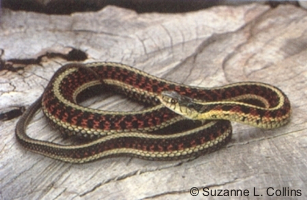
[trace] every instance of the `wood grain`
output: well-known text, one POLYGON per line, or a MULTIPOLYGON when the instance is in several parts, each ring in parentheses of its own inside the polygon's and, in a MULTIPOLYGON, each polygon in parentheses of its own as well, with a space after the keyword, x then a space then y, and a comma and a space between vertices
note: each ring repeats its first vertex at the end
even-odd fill
MULTIPOLYGON (((0 48, 5 50, 2 60, 36 58, 50 52, 66 54, 73 47, 86 52, 89 61, 113 61, 128 64, 159 77, 185 84, 209 87, 241 81, 258 81, 272 84, 280 88, 289 96, 293 108, 291 121, 287 126, 274 130, 263 130, 233 122, 233 138, 226 148, 193 160, 166 162, 154 162, 125 157, 105 159, 86 164, 78 165, 65 163, 41 156, 25 150, 15 141, 14 130, 18 118, 7 121, 0 122, 0 160, 0 199, 197 199, 190 195, 190 188, 197 187, 200 191, 198 199, 204 198, 202 188, 219 189, 249 189, 249 197, 254 199, 254 188, 264 199, 268 198, 267 191, 270 186, 275 190, 285 188, 301 191, 300 199, 307 198, 306 176, 307 166, 307 132, 306 104, 307 68, 307 11, 290 5, 278 7, 274 9, 264 5, 250 4, 237 7, 223 6, 182 14, 137 14, 133 11, 110 6, 98 12, 78 13, 68 16, 39 14, 28 12, 3 10, 0 29, 0 48)), ((39 64, 13 64, 18 70, 0 70, 0 112, 15 106, 28 106, 40 96, 53 73, 68 61, 59 57, 43 57, 39 64)), ((40 139, 63 143, 67 142, 60 137, 58 133, 48 125, 40 111, 27 129, 30 136, 40 139)), ((138 109, 138 105, 113 95, 105 95, 86 103, 100 109, 131 110, 138 109)), ((242 200, 247 197, 237 197, 242 200)), ((270 195, 274 190, 269 189, 270 195)))

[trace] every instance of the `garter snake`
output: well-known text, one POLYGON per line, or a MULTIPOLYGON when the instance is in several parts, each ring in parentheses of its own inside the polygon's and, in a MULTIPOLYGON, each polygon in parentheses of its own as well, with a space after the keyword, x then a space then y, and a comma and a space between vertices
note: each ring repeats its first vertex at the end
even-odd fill
MULTIPOLYGON (((188 86, 169 81, 153 76, 134 68, 120 63, 102 62, 97 63, 75 64, 68 64, 62 67, 54 74, 42 95, 26 111, 21 117, 16 126, 16 136, 19 143, 27 149, 45 156, 71 163, 83 163, 106 157, 127 155, 153 160, 171 160, 189 157, 195 157, 220 148, 230 140, 232 132, 230 120, 240 121, 240 117, 246 123, 263 128, 273 128, 281 126, 289 120, 291 108, 289 100, 285 94, 277 88, 268 84, 253 82, 243 82, 209 89, 205 88, 188 86), (143 111, 119 112, 91 109, 77 104, 88 97, 91 91, 99 91, 103 90, 111 90, 125 95, 130 98, 148 106, 143 111), (31 138, 26 133, 26 128, 33 116, 41 108, 51 124, 57 128, 66 136, 73 135, 88 138, 86 143, 75 145, 63 145, 31 138), (176 100, 167 96, 164 91, 174 91, 183 98, 202 100, 208 104, 205 109, 200 108, 201 111, 212 112, 211 120, 190 120, 183 116, 179 115, 164 105, 169 99, 173 104, 176 100), (224 112, 225 120, 217 118, 224 112), (224 104, 230 100, 232 104, 224 104)), ((192 108, 195 102, 189 102, 188 106, 192 108)), ((199 107, 198 101, 193 108, 199 107)))

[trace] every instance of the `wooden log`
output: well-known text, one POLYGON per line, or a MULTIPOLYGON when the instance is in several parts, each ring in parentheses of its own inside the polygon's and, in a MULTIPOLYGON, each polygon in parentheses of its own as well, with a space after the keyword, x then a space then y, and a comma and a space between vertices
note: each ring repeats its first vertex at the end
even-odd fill
MULTIPOLYGON (((53 73, 65 63, 71 62, 67 53, 74 48, 85 52, 88 56, 86 62, 97 61, 111 61, 125 63, 159 77, 185 84, 206 87, 218 86, 239 81, 258 81, 272 84, 282 89, 290 98, 293 110, 290 124, 275 130, 263 130, 233 122, 233 137, 227 147, 196 159, 166 162, 155 162, 126 157, 105 159, 80 165, 61 162, 27 151, 19 145, 13 132, 18 118, 0 122, 1 131, 0 138, 0 199, 192 199, 191 188, 196 187, 199 191, 199 198, 207 194, 203 189, 207 187, 213 192, 219 190, 247 190, 250 198, 260 194, 264 198, 281 195, 282 199, 301 197, 306 199, 307 143, 306 91, 307 61, 307 15, 306 11, 290 5, 280 6, 274 9, 264 5, 250 4, 237 7, 221 6, 199 11, 182 14, 137 14, 133 11, 110 6, 98 12, 78 13, 68 16, 39 14, 28 12, 3 10, 0 29, 0 48, 4 50, 2 57, 0 76, 0 113, 17 106, 28 106, 40 96, 53 73)), ((39 139, 62 143, 66 142, 47 123, 40 111, 27 129, 30 136, 39 139)), ((118 96, 103 96, 103 101, 95 99, 84 104, 100 109, 134 110, 140 107, 118 96)))

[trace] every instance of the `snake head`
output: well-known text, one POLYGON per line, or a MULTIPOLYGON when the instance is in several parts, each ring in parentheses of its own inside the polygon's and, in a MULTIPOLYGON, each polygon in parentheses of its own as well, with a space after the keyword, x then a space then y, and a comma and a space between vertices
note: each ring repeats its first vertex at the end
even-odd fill
POLYGON ((195 106, 197 106, 192 98, 182 95, 181 95, 174 91, 162 91, 158 98, 164 106, 165 106, 171 110, 185 117, 190 119, 194 119, 195 118, 194 115, 197 114, 196 109, 195 111, 195 106))
POLYGON ((180 105, 190 106, 193 105, 193 100, 190 98, 186 96, 181 95, 174 91, 162 91, 160 96, 160 100, 163 100, 161 101, 169 104, 174 105, 180 103, 180 105))

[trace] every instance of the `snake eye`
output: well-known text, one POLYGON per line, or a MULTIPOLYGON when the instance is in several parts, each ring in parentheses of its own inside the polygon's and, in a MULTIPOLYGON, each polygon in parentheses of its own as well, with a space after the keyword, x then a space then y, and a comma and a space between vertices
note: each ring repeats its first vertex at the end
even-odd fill
POLYGON ((173 99, 172 98, 170 103, 172 104, 176 104, 177 102, 177 100, 173 99))

